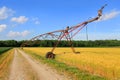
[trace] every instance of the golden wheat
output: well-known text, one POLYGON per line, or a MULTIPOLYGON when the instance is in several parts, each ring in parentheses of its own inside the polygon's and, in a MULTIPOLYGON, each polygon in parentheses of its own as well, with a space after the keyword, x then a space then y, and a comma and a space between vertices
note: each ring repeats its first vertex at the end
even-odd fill
MULTIPOLYGON (((76 51, 78 51, 81 53, 79 54, 72 53, 72 50, 69 48, 56 48, 54 52, 56 55, 56 60, 63 62, 69 65, 75 66, 82 70, 84 70, 90 72, 92 74, 94 74, 104 76, 108 78, 109 78, 116 79, 114 78, 120 79, 120 48, 76 48, 76 51)), ((26 50, 30 50, 30 51, 40 55, 43 56, 45 56, 46 53, 50 51, 51 51, 52 48, 23 48, 26 50)))

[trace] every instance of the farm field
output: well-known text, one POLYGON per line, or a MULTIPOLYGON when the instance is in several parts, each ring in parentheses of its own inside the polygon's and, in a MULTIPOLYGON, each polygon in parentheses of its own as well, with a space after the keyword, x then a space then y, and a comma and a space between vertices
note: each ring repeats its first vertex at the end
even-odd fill
POLYGON ((8 69, 11 61, 13 57, 13 49, 6 47, 1 47, 0 50, 0 80, 7 80, 8 79, 9 69, 8 69), (10 51, 10 49, 11 49, 11 50, 10 51), (9 51, 8 52, 8 50, 9 50, 9 51))
MULTIPOLYGON (((56 58, 54 58, 58 61, 63 62, 69 65, 78 67, 81 70, 83 70, 87 71, 92 74, 102 76, 107 78, 111 80, 115 79, 118 80, 120 79, 120 48, 76 48, 76 51, 78 51, 81 53, 79 54, 72 53, 72 50, 69 48, 56 48, 54 52, 56 54, 56 58)), ((52 48, 46 48, 42 47, 44 48, 25 48, 23 49, 31 52, 32 52, 41 56, 45 57, 45 54, 50 51, 51 51, 52 48)))
POLYGON ((10 47, 0 47, 0 54, 1 54, 11 49, 10 47))

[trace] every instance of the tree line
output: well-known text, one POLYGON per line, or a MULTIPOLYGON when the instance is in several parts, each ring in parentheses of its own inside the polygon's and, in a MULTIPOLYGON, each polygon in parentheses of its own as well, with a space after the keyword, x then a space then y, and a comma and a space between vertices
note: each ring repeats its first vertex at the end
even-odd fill
MULTIPOLYGON (((92 40, 86 41, 78 41, 74 40, 73 39, 72 44, 67 41, 63 40, 62 41, 61 40, 57 46, 60 47, 68 47, 72 46, 77 47, 115 47, 120 46, 120 40, 100 40, 90 41, 92 40)), ((22 46, 25 47, 23 46, 28 47, 52 47, 56 45, 57 41, 58 40, 40 40, 30 41, 24 40, 20 41, 12 40, 3 40, 5 41, 1 40, 0 43, 0 47, 18 47, 22 46)))

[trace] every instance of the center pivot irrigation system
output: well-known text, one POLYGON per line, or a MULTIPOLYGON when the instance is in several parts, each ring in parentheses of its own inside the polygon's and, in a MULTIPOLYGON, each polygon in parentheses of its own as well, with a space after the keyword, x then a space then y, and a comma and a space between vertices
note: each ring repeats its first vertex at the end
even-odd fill
POLYGON ((76 52, 73 46, 72 45, 72 40, 71 39, 79 32, 89 23, 96 21, 102 16, 102 10, 103 10, 106 5, 107 7, 107 4, 105 4, 105 5, 101 7, 98 11, 98 15, 95 17, 85 21, 75 26, 70 27, 68 26, 67 25, 66 29, 54 31, 52 32, 50 32, 43 34, 37 36, 22 44, 21 47, 24 47, 26 45, 30 45, 28 43, 29 41, 42 40, 52 40, 50 39, 54 40, 58 40, 57 41, 51 51, 46 53, 46 58, 49 58, 54 59, 55 58, 55 54, 53 53, 55 49, 61 40, 63 39, 67 40, 68 44, 70 45, 73 52, 74 53, 79 53, 81 52, 76 52), (72 32, 72 36, 71 34, 72 32))

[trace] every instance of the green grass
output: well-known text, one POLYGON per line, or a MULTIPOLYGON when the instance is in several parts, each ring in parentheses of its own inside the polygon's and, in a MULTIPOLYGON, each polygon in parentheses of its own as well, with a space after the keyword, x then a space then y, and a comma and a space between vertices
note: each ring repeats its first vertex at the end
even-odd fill
POLYGON ((101 77, 97 75, 91 74, 86 71, 81 70, 76 67, 71 66, 64 64, 66 63, 59 62, 55 60, 51 59, 46 59, 46 58, 36 54, 29 51, 24 51, 26 52, 38 60, 39 60, 43 63, 47 64, 57 69, 58 71, 58 72, 62 73, 63 72, 69 76, 74 80, 109 80, 103 77, 101 77))
POLYGON ((7 51, 11 49, 10 47, 0 47, 0 55, 7 51))
POLYGON ((2 63, 7 56, 9 54, 4 53, 11 49, 13 48, 7 47, 0 47, 0 65, 2 63))

